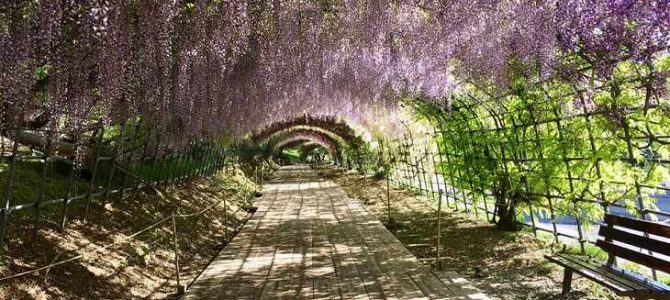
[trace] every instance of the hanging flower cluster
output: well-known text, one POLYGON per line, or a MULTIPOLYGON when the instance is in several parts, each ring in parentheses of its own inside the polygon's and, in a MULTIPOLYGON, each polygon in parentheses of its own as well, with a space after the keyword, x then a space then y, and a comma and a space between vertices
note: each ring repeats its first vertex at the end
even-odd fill
POLYGON ((588 60, 605 75, 618 60, 646 61, 658 52, 668 50, 670 26, 670 0, 565 0, 543 1, 481 0, 407 0, 393 1, 377 0, 287 1, 209 0, 13 0, 0 3, 0 78, 1 122, 9 125, 20 112, 47 111, 50 118, 75 129, 93 119, 116 123, 138 114, 175 139, 219 134, 227 130, 240 134, 279 120, 288 120, 300 115, 337 116, 362 125, 393 123, 393 118, 384 118, 397 108, 392 96, 398 93, 419 93, 432 98, 446 97, 464 81, 480 81, 500 86, 508 84, 511 72, 541 78, 567 73, 564 68, 577 68, 563 62, 566 56, 575 54, 588 60))

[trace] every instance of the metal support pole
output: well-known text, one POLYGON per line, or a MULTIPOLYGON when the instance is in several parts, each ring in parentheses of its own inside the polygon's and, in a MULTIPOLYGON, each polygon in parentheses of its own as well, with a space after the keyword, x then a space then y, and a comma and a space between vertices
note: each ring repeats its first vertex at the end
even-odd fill
POLYGON ((439 197, 437 213, 437 221, 436 244, 436 258, 435 265, 438 270, 442 270, 441 257, 440 258, 441 250, 441 221, 442 215, 441 217, 442 211, 442 190, 440 189, 438 193, 439 193, 439 197))

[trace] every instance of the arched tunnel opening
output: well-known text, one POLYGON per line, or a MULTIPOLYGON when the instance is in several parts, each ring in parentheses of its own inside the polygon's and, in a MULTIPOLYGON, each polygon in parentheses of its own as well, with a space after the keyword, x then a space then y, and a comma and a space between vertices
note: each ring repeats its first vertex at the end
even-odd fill
POLYGON ((316 117, 306 115, 299 117, 270 124, 257 131, 247 135, 244 141, 245 153, 253 153, 245 160, 279 166, 304 163, 345 167, 349 169, 363 169, 363 165, 370 161, 364 156, 370 154, 372 143, 364 138, 370 134, 362 130, 353 128, 343 120, 330 117, 316 117))

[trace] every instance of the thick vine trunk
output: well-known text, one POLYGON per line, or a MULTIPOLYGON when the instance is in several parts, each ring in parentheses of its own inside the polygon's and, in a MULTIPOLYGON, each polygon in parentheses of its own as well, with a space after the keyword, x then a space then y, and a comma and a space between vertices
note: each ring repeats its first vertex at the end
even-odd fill
POLYGON ((18 136, 8 134, 3 137, 10 141, 12 144, 15 139, 19 144, 27 146, 44 153, 48 152, 50 157, 59 157, 68 160, 74 160, 77 155, 79 164, 83 171, 91 170, 94 164, 96 152, 95 146, 89 145, 80 145, 79 153, 75 153, 75 144, 65 141, 53 140, 49 146, 47 137, 41 135, 30 131, 21 131, 18 136))
POLYGON ((496 203, 496 208, 498 219, 496 223, 499 229, 507 231, 519 231, 519 226, 516 217, 516 211, 514 201, 497 200, 496 203))
MULTIPOLYGON (((21 131, 18 136, 6 137, 15 140, 19 143, 30 147, 43 152, 47 151, 48 143, 47 138, 38 134, 33 133, 28 131, 21 131)), ((61 156, 68 156, 66 157, 74 156, 75 152, 75 145, 71 143, 60 141, 53 141, 51 147, 61 156)))
POLYGON ((519 225, 516 216, 516 206, 519 201, 517 195, 509 192, 509 179, 505 176, 500 180, 498 185, 492 190, 496 200, 495 207, 494 219, 498 229, 509 231, 519 231, 519 225), (495 220, 495 216, 497 216, 497 220, 495 220))

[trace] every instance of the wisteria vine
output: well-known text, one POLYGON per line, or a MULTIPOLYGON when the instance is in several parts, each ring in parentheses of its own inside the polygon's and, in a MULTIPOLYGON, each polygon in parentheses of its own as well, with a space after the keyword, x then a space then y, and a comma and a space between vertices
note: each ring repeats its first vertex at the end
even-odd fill
MULTIPOLYGON (((569 80, 580 80, 582 65, 572 63, 572 56, 591 63, 601 76, 608 76, 615 64, 623 59, 645 63, 660 52, 667 51, 670 41, 670 0, 556 0, 552 1, 472 0, 395 0, 258 1, 244 0, 13 0, 0 3, 0 72, 1 128, 17 124, 23 116, 45 111, 53 124, 67 124, 66 130, 76 130, 91 120, 102 120, 105 124, 116 123, 139 115, 177 140, 233 132, 239 135, 268 124, 302 115, 341 117, 351 122, 392 132, 397 105, 393 96, 404 93, 422 94, 430 98, 444 98, 468 81, 504 88, 513 76, 523 75, 533 80, 559 77, 569 80)), ((658 82, 663 82, 668 74, 658 74, 658 82)))

